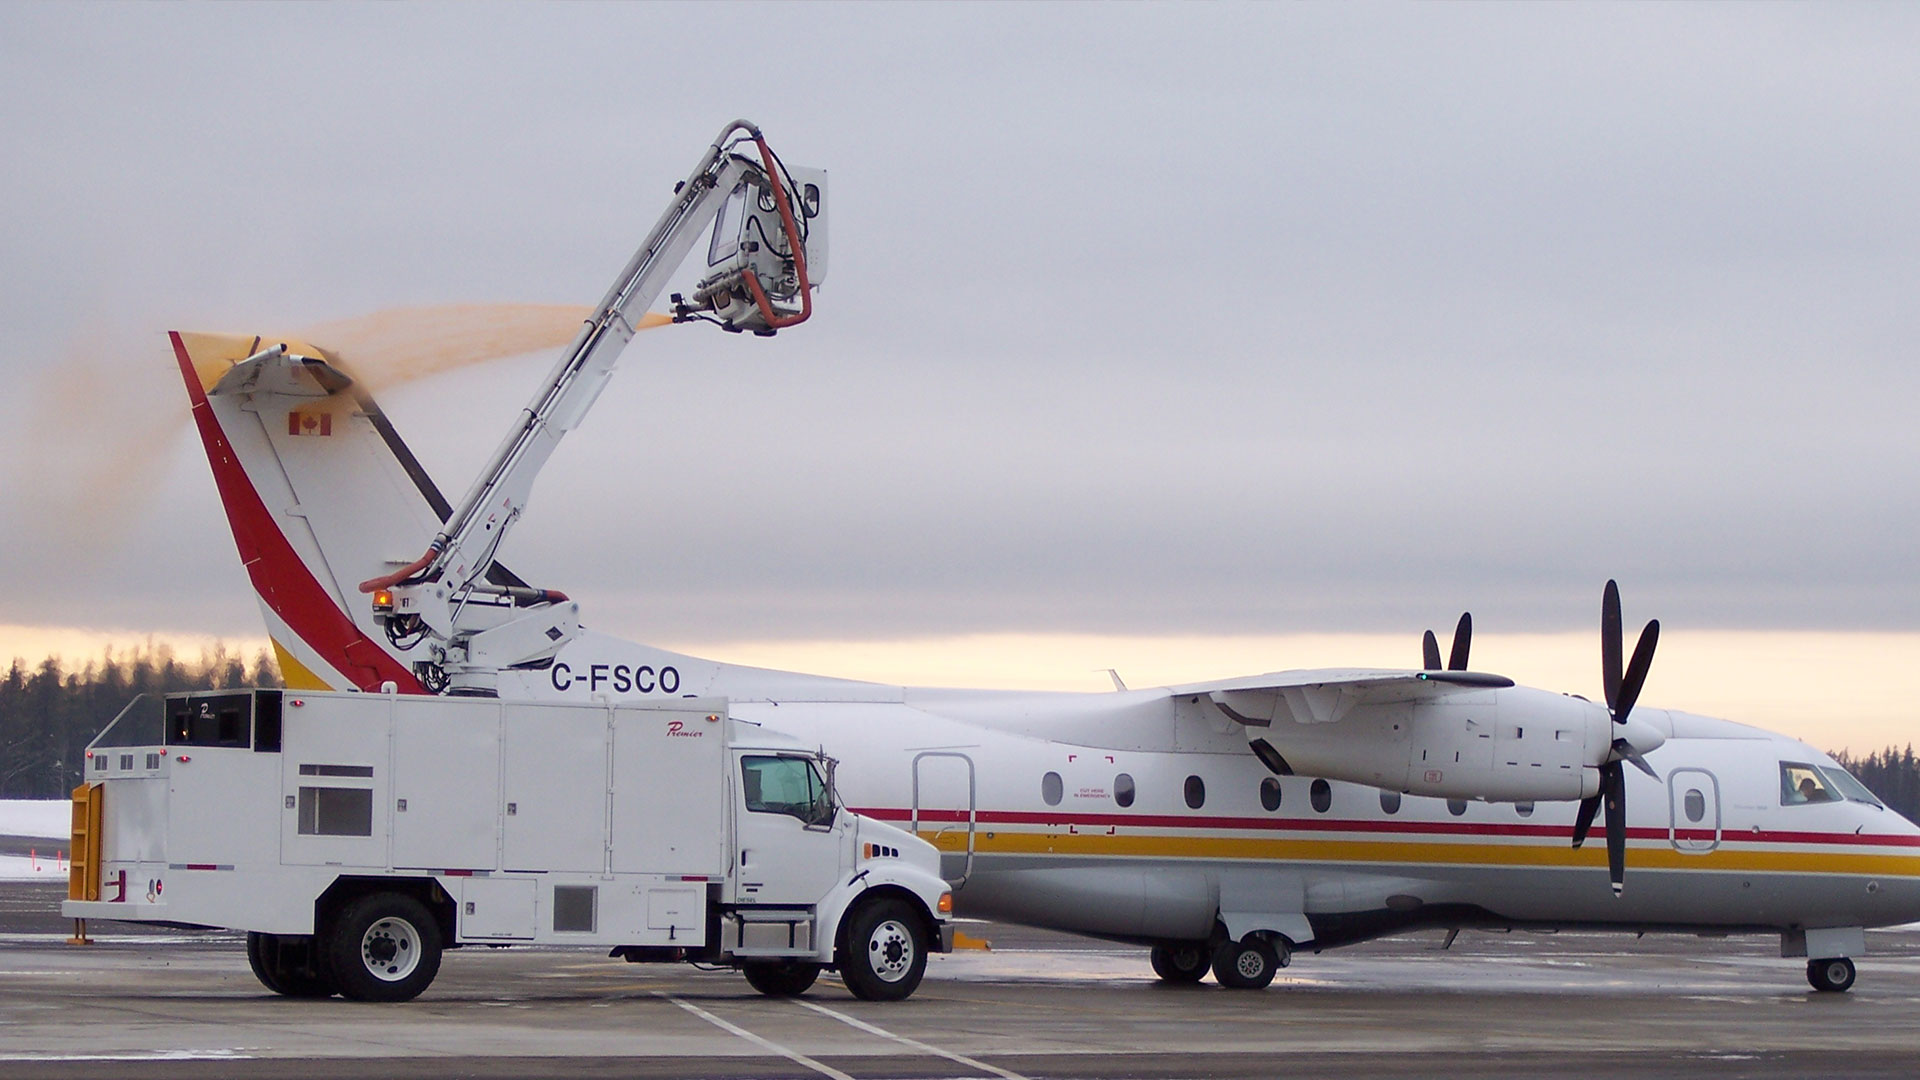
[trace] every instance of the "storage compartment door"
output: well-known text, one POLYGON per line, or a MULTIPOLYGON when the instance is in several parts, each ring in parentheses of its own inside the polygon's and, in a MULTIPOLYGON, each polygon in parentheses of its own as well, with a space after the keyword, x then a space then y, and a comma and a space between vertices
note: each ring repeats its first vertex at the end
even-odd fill
POLYGON ((395 711, 393 747, 394 777, 392 796, 393 824, 392 858, 395 868, 487 870, 497 868, 499 807, 497 800, 500 769, 499 706, 465 699, 457 702, 405 702, 395 711))
POLYGON ((472 877, 462 880, 457 932, 460 939, 504 940, 526 940, 534 937, 536 921, 536 884, 533 880, 472 877))
POLYGON ((718 877, 725 871, 725 815, 723 763, 723 718, 704 710, 676 709, 620 709, 615 712, 613 791, 613 871, 718 877))
POLYGON ((285 864, 384 868, 389 866, 390 779, 389 726, 390 698, 378 695, 317 695, 301 704, 289 699, 284 710, 281 766, 281 855, 285 864))
POLYGON ((600 873, 606 868, 608 710, 571 706, 506 704, 503 802, 504 869, 600 873))

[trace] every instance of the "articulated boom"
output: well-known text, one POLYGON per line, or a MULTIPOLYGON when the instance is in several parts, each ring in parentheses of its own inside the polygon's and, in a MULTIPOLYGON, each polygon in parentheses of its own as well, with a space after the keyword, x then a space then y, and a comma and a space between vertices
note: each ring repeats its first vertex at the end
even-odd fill
POLYGON ((811 290, 824 277, 825 172, 787 169, 771 151, 756 127, 742 119, 723 129, 687 180, 676 187, 673 201, 516 421, 420 559, 362 583, 395 646, 407 651, 426 641, 429 657, 413 665, 428 689, 489 696, 495 693, 499 670, 547 662, 579 632, 578 605, 557 591, 528 587, 495 568, 495 557, 507 532, 523 513, 535 479, 565 433, 578 426, 607 383, 621 352, 704 230, 714 225, 705 275, 689 301, 674 295, 674 321, 712 321, 726 329, 768 336, 811 315, 811 290), (758 150, 758 161, 735 152, 749 142, 758 150))

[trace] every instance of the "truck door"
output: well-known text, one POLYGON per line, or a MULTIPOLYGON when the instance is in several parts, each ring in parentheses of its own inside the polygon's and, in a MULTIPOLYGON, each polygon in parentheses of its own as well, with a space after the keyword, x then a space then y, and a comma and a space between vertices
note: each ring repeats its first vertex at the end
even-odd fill
POLYGON ((911 831, 933 843, 942 853, 942 876, 958 887, 972 874, 977 818, 976 777, 971 757, 952 751, 925 751, 913 758, 912 810, 911 831))
POLYGON ((1721 810, 1717 778, 1707 770, 1689 767, 1675 769, 1668 776, 1670 815, 1670 841, 1677 851, 1692 854, 1706 854, 1719 846, 1722 830, 1721 810))
POLYGON ((750 904, 812 906, 842 877, 841 841, 847 818, 828 803, 825 785, 815 762, 806 756, 742 750, 736 757, 738 792, 734 809, 737 851, 733 890, 734 902, 750 904))

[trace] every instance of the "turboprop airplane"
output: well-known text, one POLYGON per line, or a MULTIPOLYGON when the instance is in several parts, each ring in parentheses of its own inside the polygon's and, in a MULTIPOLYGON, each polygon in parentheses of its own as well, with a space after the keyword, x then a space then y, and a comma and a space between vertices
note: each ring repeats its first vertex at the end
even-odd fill
MULTIPOLYGON (((1263 988, 1292 956, 1418 928, 1562 928, 1781 935, 1783 955, 1807 957, 1807 979, 1818 991, 1848 990, 1869 928, 1920 920, 1920 829, 1885 807, 1828 756, 1804 742, 1741 724, 1636 704, 1659 630, 1651 623, 1623 665, 1619 595, 1610 581, 1602 602, 1603 702, 1523 686, 1469 668, 1471 620, 1462 618, 1447 664, 1429 631, 1421 669, 1293 671, 1159 688, 1082 693, 932 689, 882 685, 713 662, 578 629, 575 605, 494 565, 485 574, 497 594, 524 608, 559 608, 552 652, 499 671, 492 693, 515 699, 618 702, 679 695, 726 696, 737 716, 821 745, 838 759, 838 797, 859 812, 904 823, 942 848, 960 912, 1146 945, 1161 979, 1263 988), (1604 812, 1607 844, 1582 846, 1591 823, 1604 812)), ((419 621, 370 605, 354 584, 406 568, 421 539, 447 527, 452 508, 375 402, 323 347, 291 339, 175 333, 170 338, 223 503, 288 687, 423 693, 438 679, 418 655, 419 621)))

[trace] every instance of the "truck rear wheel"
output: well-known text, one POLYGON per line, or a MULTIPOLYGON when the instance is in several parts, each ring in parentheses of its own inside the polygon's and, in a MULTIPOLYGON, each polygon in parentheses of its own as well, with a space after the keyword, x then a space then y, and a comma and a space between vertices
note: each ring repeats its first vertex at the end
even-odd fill
POLYGON ((249 932, 247 936, 247 955, 251 969, 261 984, 274 993, 295 998, 323 998, 335 994, 334 985, 318 967, 312 938, 297 944, 277 935, 249 932))
POLYGON ((882 897, 870 900, 858 906, 849 924, 839 970, 848 989, 858 998, 877 1001, 904 1000, 915 991, 924 973, 927 960, 927 937, 923 921, 913 908, 902 900, 882 897))
POLYGON ((433 981, 441 961, 442 937, 439 925, 423 904, 413 897, 396 893, 375 893, 349 902, 331 922, 326 944, 326 959, 341 995, 355 1001, 402 1002, 418 996, 433 981))
POLYGON ((742 964, 743 974, 751 986, 764 995, 775 997, 792 997, 801 995, 813 985, 819 974, 821 965, 800 961, 780 960, 776 961, 749 961, 742 964))

